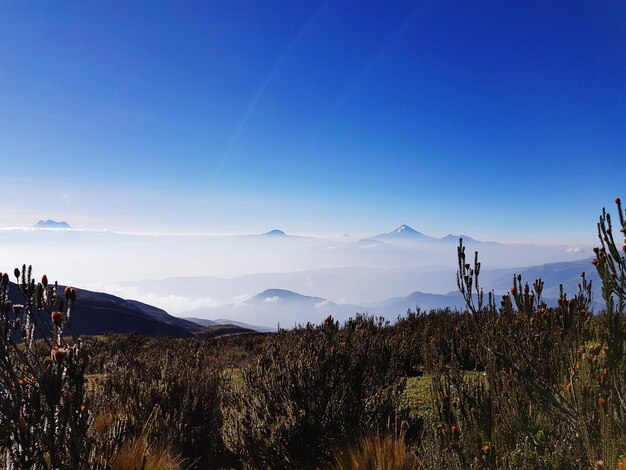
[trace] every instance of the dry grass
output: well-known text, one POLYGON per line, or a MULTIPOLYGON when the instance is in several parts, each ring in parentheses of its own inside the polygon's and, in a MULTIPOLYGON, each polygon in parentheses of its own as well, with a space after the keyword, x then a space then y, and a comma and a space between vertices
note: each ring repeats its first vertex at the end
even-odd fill
POLYGON ((111 470, 182 470, 182 460, 178 457, 172 455, 169 450, 149 448, 145 436, 141 436, 133 441, 126 444, 121 448, 111 463, 111 470))
POLYGON ((384 436, 377 435, 362 439, 358 444, 342 449, 335 454, 335 462, 326 469, 328 470, 408 470, 419 469, 420 467, 416 458, 408 448, 402 438, 393 436, 384 436))
POLYGON ((90 430, 100 435, 104 435, 114 424, 119 416, 119 412, 113 412, 109 410, 103 410, 95 416, 93 420, 90 425, 90 430))

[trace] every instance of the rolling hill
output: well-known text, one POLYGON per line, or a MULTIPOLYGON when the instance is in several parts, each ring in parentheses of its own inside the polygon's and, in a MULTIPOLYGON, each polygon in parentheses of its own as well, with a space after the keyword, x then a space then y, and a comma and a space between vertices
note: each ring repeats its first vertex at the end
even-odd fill
MULTIPOLYGON (((77 299, 72 316, 71 332, 81 335, 100 335, 106 333, 135 333, 148 336, 183 337, 189 337, 194 336, 190 329, 181 327, 176 320, 170 322, 168 317, 175 319, 159 309, 149 306, 141 307, 142 304, 132 302, 109 294, 89 291, 82 289, 77 289, 77 299)), ((16 285, 11 284, 10 297, 14 303, 20 303, 24 301, 16 285)))

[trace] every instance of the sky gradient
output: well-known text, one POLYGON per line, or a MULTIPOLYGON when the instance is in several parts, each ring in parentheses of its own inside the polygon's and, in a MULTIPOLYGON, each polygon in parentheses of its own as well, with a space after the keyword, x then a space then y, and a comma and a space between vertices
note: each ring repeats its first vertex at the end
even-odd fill
POLYGON ((292 233, 327 235, 368 235, 388 231, 403 223, 430 234, 465 233, 482 239, 593 241, 598 213, 626 190, 626 4, 622 2, 383 1, 223 1, 207 2, 35 2, 0 1, 0 165, 2 226, 31 225, 41 218, 64 219, 79 228, 169 232, 254 233, 278 227, 292 233))

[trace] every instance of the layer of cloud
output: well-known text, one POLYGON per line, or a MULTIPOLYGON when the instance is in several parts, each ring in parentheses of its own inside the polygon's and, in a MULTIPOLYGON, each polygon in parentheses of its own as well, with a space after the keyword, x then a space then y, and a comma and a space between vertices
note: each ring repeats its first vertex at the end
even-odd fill
POLYGON ((205 297, 193 298, 176 295, 160 295, 156 293, 142 291, 134 286, 112 285, 107 285, 105 290, 109 293, 123 298, 135 300, 158 307, 174 315, 191 311, 202 308, 213 308, 218 307, 222 303, 211 297, 205 297))

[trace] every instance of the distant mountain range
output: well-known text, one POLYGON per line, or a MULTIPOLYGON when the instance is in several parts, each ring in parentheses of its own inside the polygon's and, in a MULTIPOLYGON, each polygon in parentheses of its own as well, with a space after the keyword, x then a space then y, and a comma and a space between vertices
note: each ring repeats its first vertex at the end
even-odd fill
POLYGON ((601 291, 601 280, 595 268, 591 263, 592 258, 587 258, 582 260, 567 262, 550 263, 542 265, 522 268, 485 271, 481 276, 483 285, 498 292, 505 292, 512 287, 513 275, 522 275, 522 282, 527 282, 531 285, 536 279, 541 278, 544 283, 543 296, 549 298, 559 298, 561 283, 565 292, 571 297, 578 291, 578 284, 581 280, 581 273, 585 272, 587 280, 592 282, 594 300, 599 303, 603 302, 601 291))
MULTIPOLYGON (((465 235, 458 235, 448 234, 447 236, 440 238, 433 237, 420 232, 405 224, 403 224, 392 231, 387 233, 383 233, 378 235, 365 238, 365 240, 396 241, 414 240, 433 241, 448 241, 458 243, 459 238, 463 238, 465 242, 474 243, 480 243, 479 241, 465 235)), ((280 229, 274 229, 272 230, 261 234, 262 236, 273 237, 286 237, 290 236, 280 229)), ((349 234, 345 234, 340 238, 351 238, 349 234)))
POLYGON ((63 221, 58 222, 50 219, 46 220, 41 220, 36 223, 33 227, 40 228, 71 228, 71 227, 67 222, 63 221))
MULTIPOLYGON (((458 243, 460 237, 467 243, 483 243, 475 239, 466 235, 459 235, 449 234, 443 237, 439 238, 424 234, 405 224, 403 224, 389 232, 367 237, 362 240, 395 241, 441 241, 458 243)), ((315 239, 315 237, 291 235, 280 229, 274 229, 260 234, 261 237, 279 238, 306 238, 315 239)), ((352 238, 347 232, 339 239, 347 239, 352 238)), ((255 237, 260 235, 247 235, 247 237, 255 237)))
POLYGON ((449 234, 441 238, 438 238, 430 236, 418 231, 407 225, 403 224, 392 231, 387 233, 383 233, 368 239, 372 239, 390 241, 411 241, 409 240, 436 241, 458 243, 461 237, 465 243, 484 243, 466 235, 457 235, 449 234))
MULTIPOLYGON (((25 260, 37 268, 48 266, 58 279, 70 279, 78 285, 113 285, 128 280, 211 274, 225 278, 233 278, 252 273, 283 273, 352 267, 359 269, 420 269, 424 272, 445 269, 453 272, 449 282, 442 282, 437 288, 429 279, 407 288, 378 292, 379 299, 371 298, 377 291, 368 287, 370 298, 355 297, 335 291, 329 293, 280 283, 270 283, 237 292, 238 296, 255 294, 269 288, 279 287, 305 294, 348 303, 356 302, 360 304, 403 294, 416 290, 423 292, 441 293, 453 290, 457 238, 456 233, 439 238, 423 235, 407 225, 396 230, 388 238, 382 233, 380 238, 318 237, 292 235, 278 227, 266 235, 260 233, 247 235, 169 234, 149 234, 65 229, 27 228, 0 228, 0 245, 4 250, 4 262, 8 265, 21 265, 25 260), (72 253, 72 264, 59 262, 62 252, 72 253), (163 261, 163 253, 169 254, 163 261)), ((469 255, 475 250, 479 250, 483 269, 538 265, 544 263, 576 260, 589 255, 592 246, 489 243, 465 236, 469 255)), ((200 297, 211 297, 223 304, 233 300, 211 290, 200 297)), ((151 303, 155 299, 148 297, 134 297, 121 289, 109 292, 151 303)), ((169 310, 171 303, 152 303, 169 310)), ((174 307, 177 314, 183 309, 174 307)))
MULTIPOLYGON (((437 294, 415 289, 410 295, 397 295, 381 300, 370 300, 362 303, 338 302, 329 299, 339 299, 341 290, 351 292, 353 297, 372 298, 372 293, 410 291, 411 287, 427 285, 428 281, 439 283, 445 278, 454 278, 454 273, 449 271, 424 271, 407 269, 379 270, 356 268, 335 268, 337 269, 278 274, 261 274, 232 279, 226 279, 199 277, 152 281, 152 285, 168 295, 191 295, 193 290, 204 289, 205 295, 211 295, 216 291, 227 292, 236 296, 236 288, 251 290, 267 285, 291 286, 291 290, 270 288, 248 297, 243 301, 228 303, 215 307, 204 307, 185 313, 180 316, 200 318, 210 318, 225 317, 242 323, 270 327, 279 325, 287 328, 308 322, 318 322, 330 315, 342 321, 358 313, 365 313, 384 317, 390 320, 418 307, 424 310, 446 308, 465 310, 465 301, 453 287, 448 293, 437 294), (325 292, 330 296, 301 295, 297 290, 325 292)), ((565 290, 571 296, 576 292, 581 272, 586 271, 588 280, 592 281, 594 288, 594 310, 602 310, 602 299, 599 293, 599 278, 589 259, 572 262, 554 263, 533 267, 487 270, 481 274, 481 284, 486 294, 493 289, 498 300, 511 288, 514 274, 521 274, 524 282, 531 283, 540 276, 544 282, 543 298, 550 305, 555 305, 559 295, 559 287, 562 282, 565 290)))
MULTIPOLYGON (((390 232, 381 233, 377 235, 367 236, 361 239, 367 240, 394 241, 438 241, 458 243, 459 238, 463 238, 465 243, 488 244, 496 245, 501 243, 495 242, 487 242, 478 240, 470 236, 461 234, 462 235, 449 234, 442 237, 436 237, 421 232, 406 224, 402 224, 390 232)), ((329 240, 348 239, 352 238, 350 234, 346 233, 339 237, 319 237, 308 235, 307 236, 290 234, 279 228, 275 228, 266 232, 257 234, 247 235, 204 235, 198 234, 196 238, 222 239, 251 238, 259 237, 315 240, 329 240)), ((64 228, 68 229, 72 227, 67 221, 56 221, 52 219, 42 220, 31 226, 35 228, 64 228)), ((122 232, 106 231, 113 235, 119 235, 134 236, 142 234, 133 234, 122 232)), ((94 233, 98 235, 103 232, 100 230, 87 231, 86 229, 85 234, 94 233)), ((8 227, 6 229, 19 230, 19 228, 12 228, 8 227)), ((153 236, 146 232, 145 236, 153 236)))
MULTIPOLYGON (((263 234, 236 236, 195 235, 191 236, 127 234, 103 231, 18 229, 0 230, 0 240, 6 265, 19 265, 25 260, 38 267, 53 266, 55 277, 74 280, 77 285, 101 285, 103 290, 119 296, 85 292, 85 325, 77 319, 76 327, 86 334, 98 334, 105 331, 131 332, 153 335, 194 335, 197 322, 171 316, 191 317, 242 323, 241 328, 273 328, 323 320, 329 313, 341 320, 360 312, 395 318, 410 308, 462 308, 461 298, 455 293, 456 245, 459 236, 452 234, 437 238, 421 233, 406 224, 390 232, 367 239, 298 237, 277 229, 263 234), (119 282, 120 273, 128 279, 145 279, 149 276, 183 276, 187 273, 203 273, 209 270, 222 276, 172 277, 162 280, 119 282), (64 253, 72 253, 72 263, 63 263, 64 253), (95 314, 102 311, 109 312, 104 317, 95 314)), ((591 250, 589 246, 502 244, 476 241, 473 237, 462 236, 469 245, 468 254, 479 251, 483 268, 481 282, 486 292, 493 288, 498 295, 510 290, 513 273, 520 273, 530 282, 540 276, 545 279, 545 298, 558 298, 559 282, 572 295, 583 269, 593 278, 596 294, 599 282, 589 261, 579 259, 591 250)))
MULTIPOLYGON (((145 298, 178 296, 188 298, 207 296, 222 304, 227 304, 251 297, 257 293, 278 287, 312 297, 331 299, 339 303, 366 305, 390 297, 397 297, 416 290, 424 292, 447 293, 455 288, 455 272, 453 268, 379 268, 357 267, 338 267, 294 272, 253 274, 231 278, 224 278, 212 276, 181 277, 135 282, 123 283, 121 292, 133 291, 137 296, 144 292, 155 294, 145 298)), ((364 247, 372 242, 362 241, 364 247)))
MULTIPOLYGON (((414 292, 404 297, 392 298, 365 306, 349 304, 338 304, 329 300, 317 297, 304 296, 295 292, 282 289, 269 289, 254 296, 240 303, 224 305, 219 307, 196 309, 188 315, 212 316, 223 313, 230 318, 244 319, 249 322, 268 326, 272 324, 285 328, 290 328, 299 324, 314 323, 319 323, 330 315, 336 320, 343 321, 360 313, 384 317, 392 322, 409 310, 415 311, 417 307, 425 311, 436 309, 449 308, 460 311, 465 309, 465 303, 461 295, 456 293, 446 294, 431 294, 420 292, 414 292)), ((210 325, 216 323, 196 318, 185 317, 202 325, 210 325)), ((241 325, 256 329, 246 323, 241 325)), ((231 320, 231 324, 240 324, 231 320)))
MULTIPOLYGON (((100 335, 108 332, 117 333, 135 333, 148 336, 183 337, 199 337, 251 332, 274 332, 277 326, 288 328, 309 322, 317 324, 330 315, 341 322, 359 313, 382 316, 392 321, 409 310, 421 309, 425 311, 444 308, 465 310, 465 301, 456 290, 446 294, 433 294, 420 291, 363 304, 338 303, 322 297, 303 295, 292 290, 271 288, 265 290, 242 301, 225 304, 217 307, 206 307, 187 312, 179 317, 170 315, 164 310, 136 300, 128 300, 108 294, 77 289, 77 302, 74 310, 71 331, 81 335, 100 335)), ((585 271, 594 288, 595 299, 594 308, 598 312, 602 307, 602 299, 599 294, 600 280, 589 259, 572 262, 553 263, 525 268, 485 271, 482 275, 481 283, 486 292, 494 290, 497 302, 511 288, 513 274, 521 274, 524 282, 531 283, 540 276, 544 282, 544 298, 549 305, 555 305, 562 284, 571 297, 576 292, 581 273, 585 271)), ((15 285, 11 285, 10 298, 15 303, 21 303, 20 295, 15 285)), ((288 278, 291 274, 276 275, 270 278, 275 282, 288 278)), ((398 270, 399 280, 409 272, 398 270)), ((194 288, 194 283, 187 279, 183 283, 194 288)), ((319 278, 331 277, 328 272, 323 272, 319 278)), ((307 283, 312 281, 310 273, 305 277, 307 283)), ((356 273, 349 269, 345 273, 356 273)))

